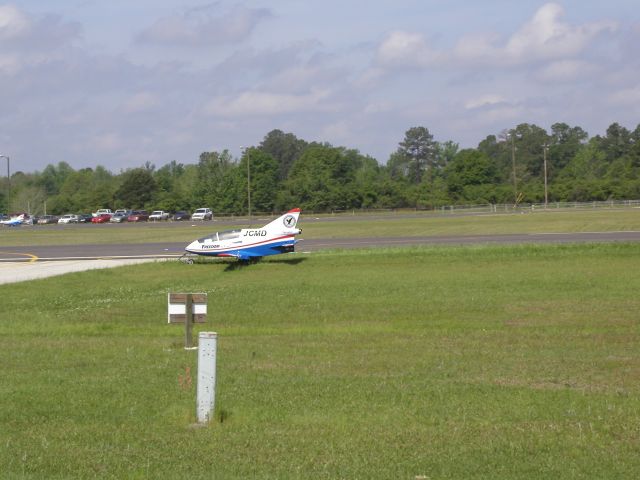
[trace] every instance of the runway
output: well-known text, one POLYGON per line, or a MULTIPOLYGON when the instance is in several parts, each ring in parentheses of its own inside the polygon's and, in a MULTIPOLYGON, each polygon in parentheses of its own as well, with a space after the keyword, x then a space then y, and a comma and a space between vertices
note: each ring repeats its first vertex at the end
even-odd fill
MULTIPOLYGON (((613 232, 546 233, 528 234, 480 235, 427 236, 419 237, 388 237, 313 239, 301 239, 295 250, 310 252, 329 249, 373 248, 380 247, 431 245, 509 244, 542 243, 624 242, 640 242, 640 231, 618 231, 613 232)), ((0 247, 0 263, 27 263, 58 261, 108 260, 144 260, 180 257, 184 253, 185 243, 166 243, 78 245, 56 245, 40 246, 0 247)))
MULTIPOLYGON (((166 259, 178 259, 184 252, 185 243, 168 243, 75 245, 0 247, 0 284, 30 280, 90 269, 103 268, 166 259)), ((492 235, 402 237, 389 237, 314 239, 301 239, 296 248, 298 252, 311 252, 332 249, 375 248, 405 246, 430 245, 521 244, 608 242, 640 242, 640 231, 609 232, 552 233, 492 235)))

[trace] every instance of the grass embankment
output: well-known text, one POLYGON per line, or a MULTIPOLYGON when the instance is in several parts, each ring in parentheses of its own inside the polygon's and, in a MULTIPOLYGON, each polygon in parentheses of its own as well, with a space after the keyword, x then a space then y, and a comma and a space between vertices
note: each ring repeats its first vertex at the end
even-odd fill
POLYGON ((611 245, 426 248, 323 253, 279 258, 246 267, 223 263, 187 265, 172 262, 79 273, 27 283, 0 286, 0 470, 2 478, 413 478, 634 478, 640 470, 640 358, 639 339, 640 244, 611 245), (165 324, 167 291, 208 291, 210 323, 202 329, 219 332, 217 418, 204 429, 190 428, 195 416, 195 365, 196 353, 182 350, 182 326, 165 324))
MULTIPOLYGON (((299 224, 306 238, 320 239, 327 238, 346 238, 416 236, 540 233, 560 233, 640 230, 640 211, 636 209, 625 210, 591 211, 538 211, 519 214, 504 214, 469 216, 444 216, 426 213, 413 215, 389 214, 372 219, 370 215, 352 216, 347 215, 318 217, 302 214, 299 224)), ((239 223, 232 224, 225 220, 217 220, 213 222, 191 222, 135 224, 118 224, 47 226, 39 226, 15 228, 0 228, 0 245, 10 246, 59 245, 172 242, 187 242, 215 231, 242 227, 239 223)), ((261 226, 270 220, 264 219, 254 219, 253 225, 261 226)))

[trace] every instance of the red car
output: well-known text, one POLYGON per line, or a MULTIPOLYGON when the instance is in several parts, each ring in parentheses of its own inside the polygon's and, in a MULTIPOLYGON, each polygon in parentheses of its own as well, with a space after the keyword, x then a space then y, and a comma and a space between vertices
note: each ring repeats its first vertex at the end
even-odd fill
POLYGON ((148 221, 149 217, 149 213, 147 211, 143 210, 141 211, 137 211, 131 212, 133 213, 128 216, 128 221, 131 222, 137 222, 148 221))
POLYGON ((110 214, 100 214, 100 215, 93 217, 91 220, 92 223, 108 223, 112 215, 110 214))

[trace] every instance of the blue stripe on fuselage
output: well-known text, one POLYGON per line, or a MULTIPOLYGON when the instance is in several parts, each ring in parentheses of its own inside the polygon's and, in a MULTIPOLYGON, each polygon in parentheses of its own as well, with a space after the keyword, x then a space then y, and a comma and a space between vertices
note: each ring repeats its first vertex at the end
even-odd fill
POLYGON ((254 257, 261 257, 283 253, 282 249, 283 247, 295 245, 296 240, 292 239, 287 239, 287 240, 276 242, 242 248, 232 248, 219 251, 206 251, 196 252, 192 251, 189 253, 194 253, 205 256, 233 256, 242 259, 246 259, 254 257))

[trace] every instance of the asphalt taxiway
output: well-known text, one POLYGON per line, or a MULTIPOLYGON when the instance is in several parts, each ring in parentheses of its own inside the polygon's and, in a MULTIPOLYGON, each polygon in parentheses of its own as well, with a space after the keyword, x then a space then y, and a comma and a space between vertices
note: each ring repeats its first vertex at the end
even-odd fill
MULTIPOLYGON (((184 253, 185 243, 168 243, 81 245, 17 246, 0 246, 0 284, 46 277, 70 272, 96 268, 105 268, 128 264, 167 259, 177 259, 184 253)), ((327 249, 340 249, 427 245, 515 244, 540 243, 628 242, 640 242, 640 231, 618 231, 613 232, 544 233, 532 234, 474 235, 407 237, 390 237, 311 239, 302 239, 296 249, 300 252, 311 252, 327 249)))

